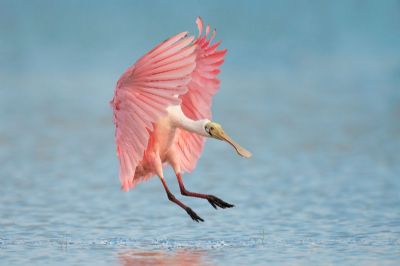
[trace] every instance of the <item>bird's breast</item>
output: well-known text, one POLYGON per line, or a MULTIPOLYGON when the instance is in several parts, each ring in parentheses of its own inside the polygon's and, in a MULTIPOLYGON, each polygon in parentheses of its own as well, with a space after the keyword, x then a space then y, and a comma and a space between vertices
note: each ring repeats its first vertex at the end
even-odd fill
POLYGON ((173 124, 171 119, 169 115, 167 115, 167 116, 159 120, 156 125, 154 133, 154 142, 156 151, 160 154, 161 159, 164 161, 164 159, 167 153, 173 144, 175 140, 176 131, 176 127, 173 124))

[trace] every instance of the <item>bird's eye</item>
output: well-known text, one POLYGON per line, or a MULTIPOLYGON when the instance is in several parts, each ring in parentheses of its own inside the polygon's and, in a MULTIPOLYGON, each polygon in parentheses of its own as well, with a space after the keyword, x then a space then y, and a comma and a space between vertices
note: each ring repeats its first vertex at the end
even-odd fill
POLYGON ((214 130, 214 127, 209 128, 212 130, 214 130))

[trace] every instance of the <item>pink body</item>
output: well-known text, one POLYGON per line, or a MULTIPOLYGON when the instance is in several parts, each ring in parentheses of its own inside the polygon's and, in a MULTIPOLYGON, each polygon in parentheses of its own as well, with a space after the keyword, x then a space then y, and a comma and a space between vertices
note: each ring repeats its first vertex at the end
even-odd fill
POLYGON ((199 37, 188 37, 186 31, 168 39, 157 46, 141 58, 121 76, 117 84, 114 97, 111 103, 113 108, 116 131, 117 154, 120 162, 120 179, 124 190, 128 190, 144 180, 156 174, 162 177, 162 167, 168 162, 178 174, 184 171, 189 172, 194 169, 203 148, 205 138, 204 126, 211 117, 211 107, 212 97, 217 91, 219 87, 219 82, 217 78, 226 50, 217 50, 219 43, 211 44, 216 32, 209 38, 209 26, 206 27, 206 33, 202 36, 203 26, 202 20, 198 18, 199 37))

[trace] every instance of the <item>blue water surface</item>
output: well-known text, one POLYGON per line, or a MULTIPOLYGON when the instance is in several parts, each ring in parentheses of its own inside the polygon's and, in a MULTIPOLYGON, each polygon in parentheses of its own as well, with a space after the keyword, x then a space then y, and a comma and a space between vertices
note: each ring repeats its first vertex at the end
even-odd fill
POLYGON ((60 1, 3 1, 0 7, 0 265, 400 265, 400 1, 392 1, 60 1), (233 209, 215 210, 205 200, 180 197, 176 180, 171 170, 166 171, 167 181, 172 191, 204 219, 204 223, 194 223, 184 211, 168 201, 159 180, 154 178, 128 193, 120 191, 111 110, 108 105, 118 76, 140 56, 159 42, 176 33, 187 30, 196 34, 195 18, 199 15, 218 30, 218 37, 229 51, 220 76, 222 84, 213 104, 214 119, 222 124, 228 133, 254 154, 250 160, 241 158, 225 143, 209 140, 195 171, 184 176, 187 188, 193 191, 212 193, 235 205, 233 209))

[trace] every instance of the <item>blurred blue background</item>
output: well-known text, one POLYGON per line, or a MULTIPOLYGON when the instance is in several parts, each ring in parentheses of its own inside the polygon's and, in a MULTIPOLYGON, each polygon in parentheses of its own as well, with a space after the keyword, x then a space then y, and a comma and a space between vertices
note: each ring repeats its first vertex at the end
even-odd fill
MULTIPOLYGON (((87 1, 8 1, 0 0, 0 255, 2 264, 50 264, 145 265, 149 263, 191 265, 254 265, 277 264, 296 265, 329 264, 398 265, 400 261, 400 31, 400 1, 87 1), (233 209, 215 211, 203 200, 183 198, 206 222, 202 224, 194 224, 185 213, 168 201, 159 181, 155 178, 128 193, 120 192, 111 110, 108 103, 119 75, 139 57, 161 41, 181 31, 198 32, 194 21, 199 15, 217 31, 217 37, 229 51, 221 74, 222 85, 213 105, 214 119, 224 125, 228 132, 253 153, 251 160, 240 159, 225 143, 209 140, 196 171, 184 177, 190 190, 215 194, 237 206, 233 209)), ((169 187, 178 195, 178 187, 171 171, 167 171, 169 187)))

